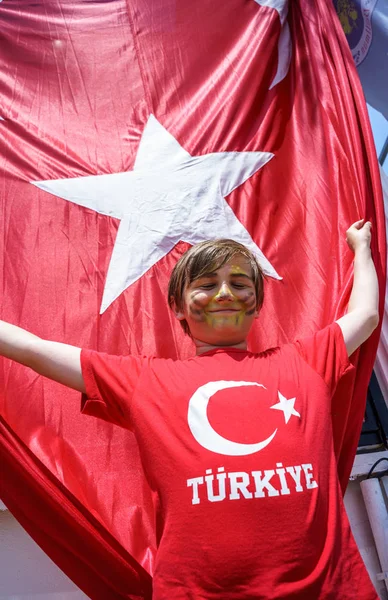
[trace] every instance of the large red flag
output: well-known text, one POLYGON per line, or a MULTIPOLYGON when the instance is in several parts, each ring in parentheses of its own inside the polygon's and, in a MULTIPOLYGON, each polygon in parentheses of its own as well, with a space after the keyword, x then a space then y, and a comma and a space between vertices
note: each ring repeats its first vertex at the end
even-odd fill
MULTIPOLYGON (((188 245, 210 237, 233 237, 255 250, 268 275, 264 308, 248 342, 255 351, 304 336, 332 322, 345 311, 352 283, 352 255, 345 243, 345 229, 361 216, 373 220, 373 256, 384 295, 385 235, 380 179, 366 108, 350 51, 330 0, 267 0, 183 1, 113 0, 109 2, 4 0, 0 6, 0 24, 3 36, 0 68, 1 191, 1 317, 46 338, 108 352, 184 357, 194 352, 166 305, 167 281, 173 265, 188 245)), ((154 547, 153 499, 142 475, 136 442, 130 432, 79 414, 79 395, 4 359, 1 363, 1 426, 2 494, 5 503, 46 552, 91 598, 150 598, 154 547)), ((367 387, 379 338, 377 331, 354 357, 355 368, 341 383, 333 403, 333 420, 339 475, 345 489, 360 430, 367 387)))

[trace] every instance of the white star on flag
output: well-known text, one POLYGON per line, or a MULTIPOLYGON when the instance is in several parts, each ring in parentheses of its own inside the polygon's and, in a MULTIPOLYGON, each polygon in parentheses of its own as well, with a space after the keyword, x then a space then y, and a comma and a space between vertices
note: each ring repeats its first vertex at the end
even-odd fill
POLYGON ((300 414, 294 409, 294 405, 297 398, 286 399, 278 390, 278 395, 280 402, 270 407, 270 408, 279 410, 284 412, 285 422, 287 424, 292 415, 296 416, 300 418, 300 414))
POLYGON ((278 11, 281 25, 281 30, 278 43, 278 64, 277 71, 269 89, 272 89, 277 84, 284 79, 288 72, 291 60, 292 50, 291 36, 289 26, 287 21, 288 7, 288 0, 255 0, 256 3, 264 7, 268 7, 278 11))
POLYGON ((120 173, 53 180, 30 182, 43 190, 66 200, 120 220, 119 226, 108 270, 100 312, 104 312, 121 293, 137 280, 180 241, 194 244, 208 239, 231 238, 242 243, 255 253, 265 273, 277 279, 281 278, 257 246, 225 200, 226 196, 256 172, 272 158, 273 154, 266 152, 224 152, 192 157, 151 114, 141 137, 133 170, 120 173))

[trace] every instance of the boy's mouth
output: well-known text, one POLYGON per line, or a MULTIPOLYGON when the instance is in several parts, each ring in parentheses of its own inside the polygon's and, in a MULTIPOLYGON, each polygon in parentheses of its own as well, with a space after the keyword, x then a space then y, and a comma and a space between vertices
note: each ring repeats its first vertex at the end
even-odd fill
POLYGON ((208 312, 213 314, 216 313, 233 313, 240 312, 240 309, 237 309, 226 308, 222 309, 217 309, 208 311, 208 312))

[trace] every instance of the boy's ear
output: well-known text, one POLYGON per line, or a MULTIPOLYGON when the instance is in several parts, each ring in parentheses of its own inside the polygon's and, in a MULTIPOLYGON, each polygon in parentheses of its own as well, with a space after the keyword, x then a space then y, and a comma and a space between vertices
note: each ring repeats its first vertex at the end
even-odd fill
POLYGON ((182 310, 178 308, 174 298, 172 297, 170 301, 171 303, 171 308, 175 315, 178 320, 184 320, 185 318, 184 314, 182 310))

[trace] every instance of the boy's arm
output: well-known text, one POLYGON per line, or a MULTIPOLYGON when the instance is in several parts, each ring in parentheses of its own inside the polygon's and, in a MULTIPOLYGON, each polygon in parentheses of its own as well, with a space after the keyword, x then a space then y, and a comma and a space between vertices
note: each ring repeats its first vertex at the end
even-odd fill
POLYGON ((38 373, 74 389, 85 392, 85 386, 81 369, 80 357, 81 349, 70 345, 44 340, 18 327, 0 320, 0 355, 6 357, 29 367, 38 373))
POLYGON ((348 313, 336 321, 342 330, 347 350, 349 356, 369 337, 378 324, 379 320, 378 306, 379 302, 379 293, 378 282, 374 264, 371 255, 370 245, 371 235, 371 223, 362 220, 353 224, 346 233, 348 245, 355 252, 354 265, 354 281, 348 307, 348 313))

